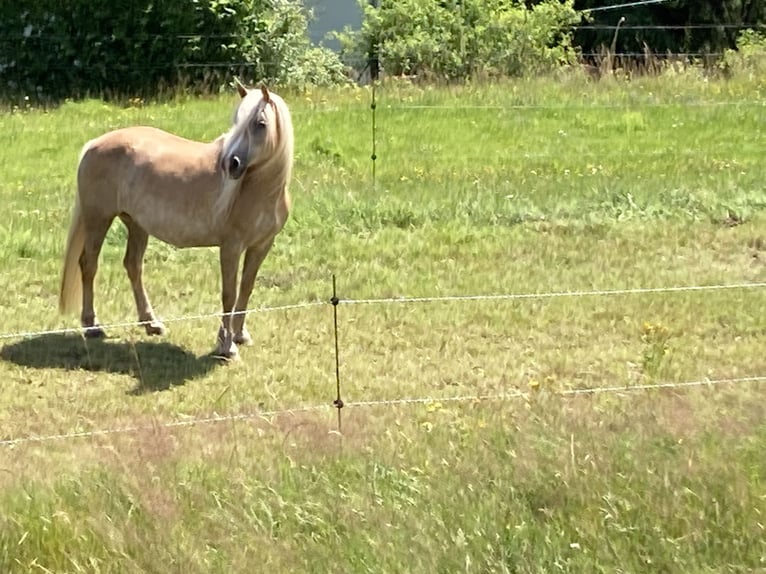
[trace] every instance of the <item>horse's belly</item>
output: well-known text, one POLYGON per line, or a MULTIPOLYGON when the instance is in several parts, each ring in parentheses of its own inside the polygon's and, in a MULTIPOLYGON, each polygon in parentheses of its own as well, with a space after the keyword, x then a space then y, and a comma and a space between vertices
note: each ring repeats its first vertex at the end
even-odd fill
POLYGON ((127 186, 120 199, 120 209, 132 219, 150 235, 177 247, 192 247, 216 245, 218 240, 213 224, 213 219, 205 197, 185 197, 181 194, 168 194, 159 186, 150 186, 151 192, 140 194, 135 192, 136 188, 127 186))
POLYGON ((172 210, 162 209, 157 206, 153 209, 131 209, 131 205, 122 211, 150 235, 166 243, 180 248, 210 246, 218 245, 219 239, 212 226, 212 222, 209 217, 200 217, 199 214, 189 213, 178 207, 172 210))
POLYGON ((148 234, 164 242, 179 248, 214 246, 219 244, 218 240, 208 227, 190 222, 180 228, 164 225, 160 222, 151 221, 147 222, 143 221, 138 221, 148 234))

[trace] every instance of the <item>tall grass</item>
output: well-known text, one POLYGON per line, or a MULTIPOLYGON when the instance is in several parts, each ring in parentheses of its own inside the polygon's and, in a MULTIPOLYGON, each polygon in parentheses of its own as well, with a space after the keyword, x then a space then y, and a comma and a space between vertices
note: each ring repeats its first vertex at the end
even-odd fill
MULTIPOLYGON (((136 426, 137 431, 4 446, 0 462, 0 572, 551 572, 746 572, 766 569, 764 534, 764 391, 759 384, 565 398, 560 390, 764 375, 764 291, 754 289, 643 295, 339 307, 343 398, 352 401, 431 396, 426 404, 345 407, 341 436, 331 409, 184 427, 164 427, 164 422, 330 403, 335 396, 331 307, 255 314, 248 319, 257 342, 238 364, 221 366, 208 357, 217 327, 214 318, 170 323, 171 332, 162 343, 131 329, 114 329, 103 343, 63 334, 3 339, 0 355, 0 439, 136 426), (451 402, 448 397, 520 391, 526 396, 513 400, 451 402)), ((573 77, 457 87, 390 83, 376 89, 376 177, 373 188, 370 94, 368 88, 288 94, 297 130, 294 212, 264 266, 253 304, 275 305, 330 298, 330 274, 337 273, 342 298, 535 292, 765 281, 762 79, 721 80, 669 73, 657 78, 592 83, 573 77)), ((144 122, 196 139, 212 139, 227 128, 233 96, 117 106, 90 101, 0 115, 0 195, 6 216, 0 219, 0 318, 5 334, 75 325, 55 314, 60 259, 73 197, 73 172, 81 144, 107 129, 144 122)), ((214 250, 177 250, 153 241, 147 255, 147 287, 159 314, 167 318, 218 310, 218 264, 214 250)), ((103 251, 95 302, 105 323, 133 319, 132 300, 121 263, 125 233, 115 224, 103 251)))

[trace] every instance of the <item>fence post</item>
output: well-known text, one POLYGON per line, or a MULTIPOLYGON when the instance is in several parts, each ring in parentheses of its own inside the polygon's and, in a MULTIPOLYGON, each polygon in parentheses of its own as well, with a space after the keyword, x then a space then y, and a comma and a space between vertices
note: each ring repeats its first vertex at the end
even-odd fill
POLYGON ((372 187, 373 193, 376 189, 376 162, 377 158, 376 147, 376 133, 377 129, 376 122, 376 109, 377 105, 376 98, 376 86, 377 82, 373 80, 372 87, 372 101, 370 106, 371 110, 371 125, 372 147, 372 152, 371 156, 372 164, 372 187))
POLYGON ((341 395, 340 368, 339 365, 339 347, 338 324, 338 310, 339 298, 337 297, 336 280, 335 273, 332 277, 333 294, 330 300, 333 307, 334 331, 335 357, 336 391, 336 398, 333 403, 337 410, 338 418, 338 432, 342 434, 342 420, 341 411, 344 405, 341 395))

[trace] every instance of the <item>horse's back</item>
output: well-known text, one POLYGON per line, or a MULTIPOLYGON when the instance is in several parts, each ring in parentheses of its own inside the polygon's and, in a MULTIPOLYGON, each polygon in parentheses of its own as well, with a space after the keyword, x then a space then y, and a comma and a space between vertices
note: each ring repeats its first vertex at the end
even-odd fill
POLYGON ((178 246, 210 244, 218 239, 211 234, 209 214, 221 180, 218 170, 216 144, 195 142, 153 127, 138 126, 111 131, 87 143, 78 168, 78 193, 85 212, 102 219, 122 214, 127 215, 152 235, 178 246))
POLYGON ((193 141, 153 127, 137 126, 110 131, 88 142, 81 153, 78 169, 78 186, 83 187, 94 185, 101 187, 123 188, 127 186, 141 186, 149 188, 167 188, 170 182, 181 182, 187 185, 209 187, 219 179, 215 144, 193 141))
POLYGON ((80 163, 90 159, 103 162, 116 161, 126 161, 136 164, 143 162, 159 163, 164 160, 181 160, 187 164, 199 163, 200 158, 204 157, 209 144, 190 140, 154 127, 144 126, 135 126, 110 131, 88 142, 81 153, 80 163))

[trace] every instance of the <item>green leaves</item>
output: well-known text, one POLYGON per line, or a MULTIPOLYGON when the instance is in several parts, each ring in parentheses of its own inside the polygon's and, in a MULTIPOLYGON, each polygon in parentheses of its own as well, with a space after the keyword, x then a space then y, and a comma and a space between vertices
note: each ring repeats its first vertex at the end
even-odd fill
POLYGON ((361 32, 347 31, 340 36, 346 60, 351 63, 363 61, 376 52, 385 71, 393 75, 422 75, 448 79, 464 79, 477 76, 517 76, 548 71, 574 58, 568 26, 577 21, 571 0, 564 3, 548 0, 530 9, 523 4, 498 0, 466 0, 462 2, 427 0, 383 0, 378 8, 366 6, 364 23, 361 32))
POLYGON ((272 84, 301 86, 309 82, 325 85, 342 83, 345 79, 343 67, 335 53, 312 46, 307 34, 308 14, 300 0, 198 0, 191 2, 184 0, 119 0, 70 0, 62 2, 39 2, 31 10, 25 3, 5 4, 0 8, 0 97, 7 99, 27 96, 35 99, 56 100, 71 97, 96 96, 151 96, 189 86, 194 91, 215 91, 235 74, 253 81, 265 80, 272 84))

